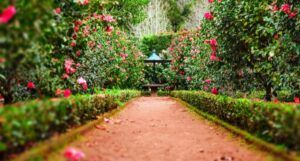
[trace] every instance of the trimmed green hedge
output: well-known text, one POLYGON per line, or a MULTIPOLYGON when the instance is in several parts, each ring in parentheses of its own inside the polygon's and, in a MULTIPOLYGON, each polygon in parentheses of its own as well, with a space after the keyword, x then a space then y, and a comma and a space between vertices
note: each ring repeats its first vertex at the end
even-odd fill
POLYGON ((296 105, 280 104, 264 102, 256 102, 246 99, 235 99, 225 96, 215 95, 201 91, 171 91, 171 96, 178 98, 194 106, 200 110, 216 116, 221 119, 231 124, 247 131, 267 141, 286 146, 290 149, 296 150, 300 150, 300 105, 296 105))
POLYGON ((134 97, 140 96, 140 92, 128 90, 122 91, 118 91, 108 91, 102 94, 90 95, 83 95, 73 96, 67 99, 63 98, 57 99, 38 101, 33 101, 20 104, 6 106, 0 109, 0 159, 4 154, 22 151, 26 148, 31 146, 35 142, 46 139, 56 134, 64 132, 73 127, 79 126, 89 121, 96 119, 99 115, 116 108, 120 102, 125 102, 134 97))
POLYGON ((158 96, 169 96, 171 92, 172 91, 159 90, 157 93, 158 96))

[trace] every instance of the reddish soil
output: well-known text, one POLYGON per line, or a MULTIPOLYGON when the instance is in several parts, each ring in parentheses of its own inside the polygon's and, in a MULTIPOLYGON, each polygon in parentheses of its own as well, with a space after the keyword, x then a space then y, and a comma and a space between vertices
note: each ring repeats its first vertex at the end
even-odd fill
POLYGON ((259 161, 266 160, 269 154, 257 150, 229 132, 218 126, 210 122, 191 113, 179 103, 172 99, 167 97, 142 97, 128 104, 127 108, 113 118, 109 118, 115 123, 105 123, 88 132, 84 136, 84 140, 79 140, 73 143, 69 146, 82 150, 86 155, 85 161, 178 161, 259 161))

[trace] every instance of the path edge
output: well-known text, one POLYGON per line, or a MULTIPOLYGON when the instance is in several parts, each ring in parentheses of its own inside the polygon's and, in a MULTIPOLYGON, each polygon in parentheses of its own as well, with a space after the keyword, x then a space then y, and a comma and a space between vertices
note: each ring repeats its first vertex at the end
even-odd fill
POLYGON ((128 105, 136 100, 141 97, 137 97, 128 101, 122 105, 111 111, 110 111, 98 116, 97 120, 92 121, 85 124, 76 128, 72 129, 69 131, 56 137, 53 137, 47 140, 41 142, 27 151, 23 153, 22 153, 15 158, 10 160, 13 161, 22 161, 39 160, 43 160, 52 153, 75 141, 76 140, 82 135, 88 131, 92 130, 95 126, 104 122, 104 118, 111 117, 119 113, 125 109, 128 105))
POLYGON ((182 105, 187 108, 192 112, 193 112, 214 123, 221 126, 227 130, 235 135, 242 137, 245 140, 253 144, 263 151, 266 151, 276 156, 280 157, 286 161, 300 161, 300 157, 298 156, 293 156, 287 152, 287 151, 280 147, 274 144, 265 141, 249 133, 230 124, 221 120, 215 116, 214 116, 202 111, 186 102, 178 98, 171 97, 172 99, 177 101, 182 105))

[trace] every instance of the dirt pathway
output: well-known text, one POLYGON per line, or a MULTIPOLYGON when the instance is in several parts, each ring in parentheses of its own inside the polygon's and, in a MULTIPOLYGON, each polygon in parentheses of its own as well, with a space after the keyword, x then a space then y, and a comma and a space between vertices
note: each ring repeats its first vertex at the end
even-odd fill
POLYGON ((142 97, 129 104, 126 109, 112 119, 114 123, 105 123, 84 135, 84 139, 74 142, 69 146, 82 150, 87 157, 83 160, 90 161, 179 161, 262 161, 270 159, 268 154, 256 150, 253 146, 247 145, 241 140, 222 128, 215 125, 188 112, 187 109, 177 102, 168 97, 142 97))

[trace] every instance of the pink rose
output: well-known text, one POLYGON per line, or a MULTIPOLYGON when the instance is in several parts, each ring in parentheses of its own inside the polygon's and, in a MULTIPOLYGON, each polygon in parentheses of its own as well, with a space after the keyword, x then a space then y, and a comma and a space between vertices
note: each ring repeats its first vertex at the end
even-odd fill
POLYGON ((73 47, 77 46, 76 45, 76 42, 71 42, 70 46, 73 47))
POLYGON ((85 91, 89 88, 88 87, 86 80, 84 78, 80 77, 77 81, 77 83, 81 85, 84 91, 85 91))
POLYGON ((102 21, 109 22, 115 22, 116 20, 112 17, 114 16, 108 15, 102 15, 102 19, 101 17, 102 21))
POLYGON ((70 161, 77 161, 85 157, 85 154, 82 152, 74 148, 69 148, 65 150, 64 154, 65 158, 66 158, 70 161))
POLYGON ((60 14, 61 12, 61 7, 60 9, 59 7, 55 9, 54 12, 56 14, 60 14))
POLYGON ((288 4, 283 4, 281 7, 281 11, 285 13, 286 14, 290 14, 291 12, 291 6, 288 4))
POLYGON ((220 57, 219 59, 215 54, 213 54, 210 56, 210 60, 213 61, 220 61, 220 57))
POLYGON ((77 69, 73 68, 74 62, 72 59, 66 59, 64 64, 65 68, 65 70, 66 74, 71 75, 69 74, 73 74, 77 71, 75 70, 77 69))
POLYGON ((5 9, 3 11, 0 15, 0 24, 4 24, 9 22, 14 16, 16 13, 16 8, 14 6, 10 6, 5 9))
POLYGON ((208 20, 213 20, 214 16, 213 16, 212 12, 207 12, 204 14, 204 18, 208 20))
POLYGON ((64 89, 64 97, 67 98, 71 96, 72 94, 71 90, 70 89, 66 89, 65 91, 64 89))
POLYGON ((206 83, 209 84, 213 81, 211 79, 207 79, 203 81, 206 83))

